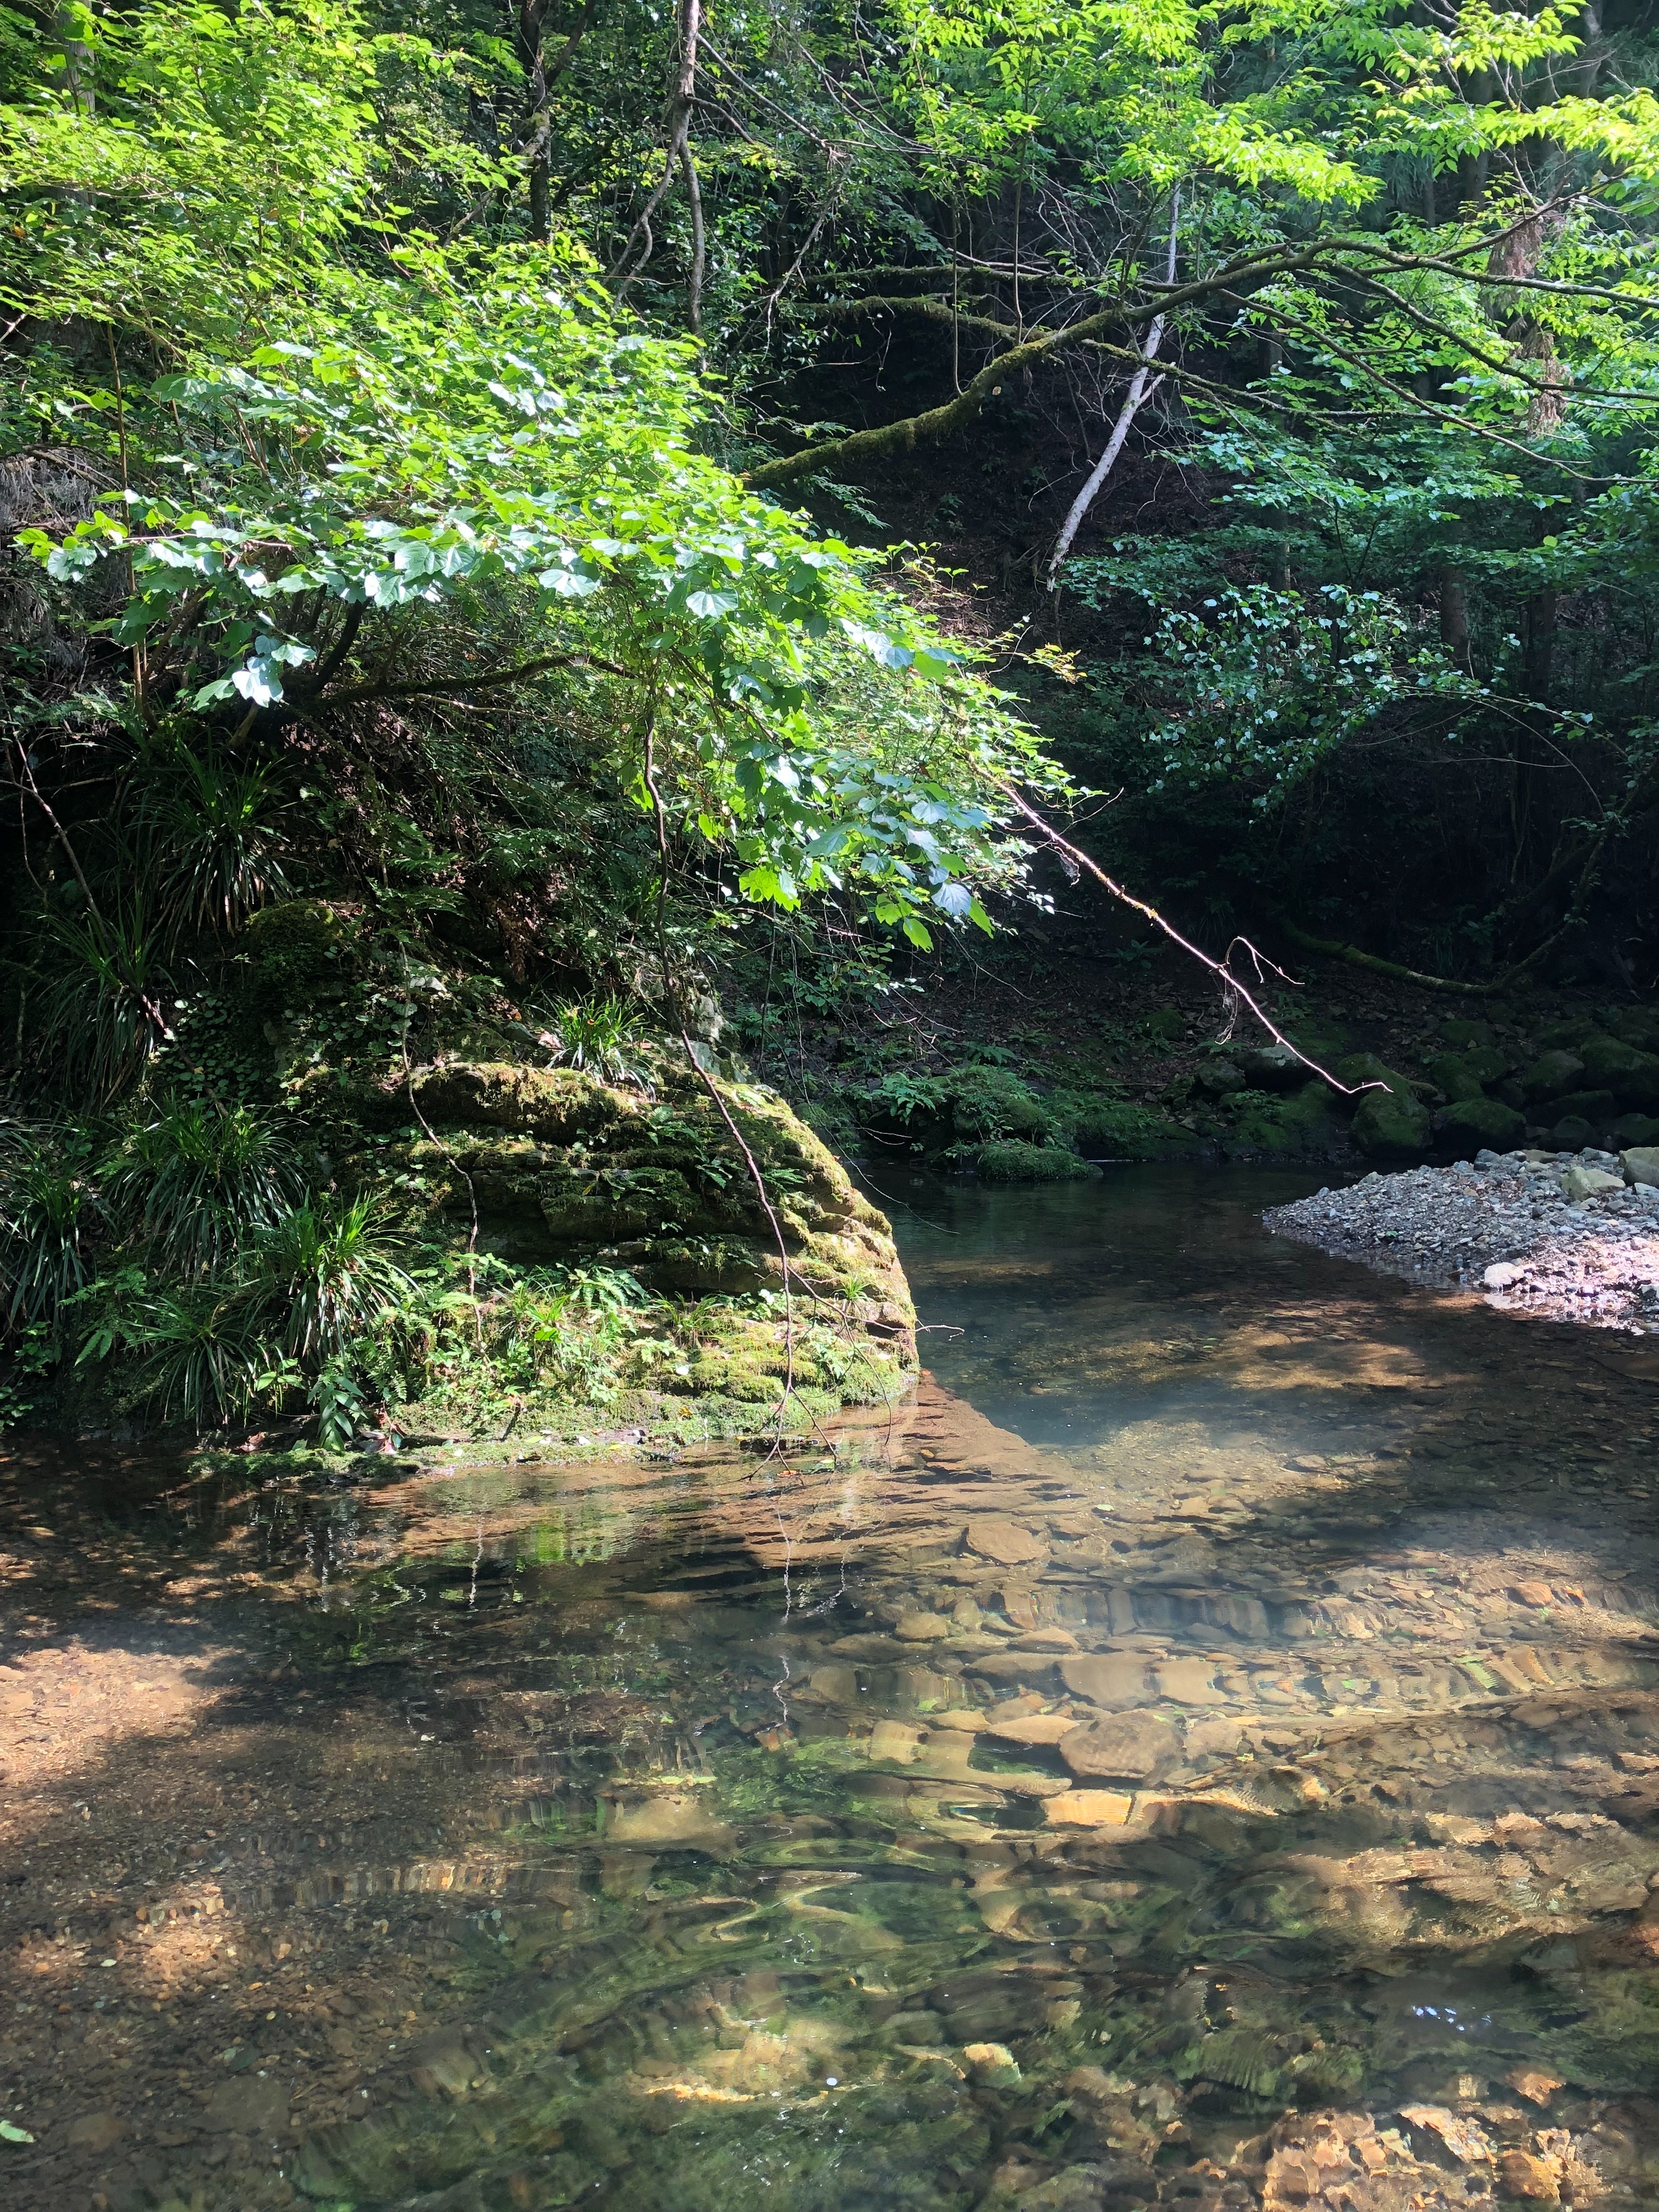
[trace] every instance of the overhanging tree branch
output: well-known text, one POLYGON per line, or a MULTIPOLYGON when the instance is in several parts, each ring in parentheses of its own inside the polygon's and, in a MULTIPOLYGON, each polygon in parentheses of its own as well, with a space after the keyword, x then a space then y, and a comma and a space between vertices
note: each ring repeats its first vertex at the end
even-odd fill
POLYGON ((1156 301, 1115 306, 1064 327, 1022 342, 986 365, 951 401, 882 428, 858 432, 763 465, 748 472, 744 480, 752 489, 766 489, 834 465, 884 458, 945 440, 976 419, 1004 381, 1062 350, 1119 329, 1133 328, 1170 315, 1183 306, 1306 270, 1334 254, 1334 246, 1315 246, 1234 263, 1208 276, 1162 293, 1156 301))
POLYGON ((356 703, 374 703, 430 696, 459 696, 482 690, 499 689, 562 667, 583 667, 626 680, 630 672, 620 665, 586 653, 558 652, 538 656, 511 668, 446 679, 418 679, 406 684, 386 684, 372 682, 345 688, 307 702, 311 711, 356 703))

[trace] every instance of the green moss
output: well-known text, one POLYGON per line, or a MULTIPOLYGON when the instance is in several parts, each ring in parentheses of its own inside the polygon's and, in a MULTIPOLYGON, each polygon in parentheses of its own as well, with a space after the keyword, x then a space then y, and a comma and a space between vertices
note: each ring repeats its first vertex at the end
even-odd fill
POLYGON ((1496 1042, 1495 1033, 1489 1023, 1475 1019, 1455 1017, 1442 1018, 1438 1024, 1440 1033, 1455 1050, 1462 1050, 1468 1048, 1492 1047, 1496 1042))
MULTIPOLYGON (((671 1061, 658 1069, 655 1093, 608 1085, 587 1073, 492 1063, 453 1065, 416 1073, 411 1101, 401 1085, 372 1094, 383 1119, 417 1109, 434 1133, 380 1144, 348 1164, 360 1175, 391 1180, 416 1211, 452 1237, 477 1208, 481 1243, 515 1263, 623 1268, 650 1292, 665 1299, 789 1293, 829 1334, 810 1356, 798 1348, 797 1381, 833 1391, 871 1388, 871 1375, 913 1358, 915 1313, 885 1218, 856 1189, 836 1158, 778 1095, 759 1085, 715 1081, 718 1103, 702 1078, 671 1061), (748 1158, 759 1169, 766 1202, 757 1189, 748 1158), (733 1141, 728 1114, 750 1158, 733 1141)), ((775 1394, 756 1364, 757 1339, 747 1340, 684 1385, 750 1404, 775 1394)))
POLYGON ((1603 1018, 1603 1026, 1620 1040, 1647 1054, 1659 1054, 1659 1008, 1621 1006, 1607 1011, 1603 1018))
POLYGON ((1430 1148, 1431 1128, 1428 1112, 1409 1091, 1379 1088, 1365 1091, 1355 1111, 1352 1127, 1353 1138, 1368 1157, 1381 1159, 1420 1158, 1430 1148))
POLYGON ((1551 1100, 1548 1111, 1559 1119, 1572 1118, 1583 1120, 1594 1127, 1606 1127, 1616 1115, 1618 1108, 1613 1091, 1604 1089, 1577 1091, 1551 1100))
POLYGON ((971 1157, 981 1179, 993 1182, 1058 1182, 1089 1179, 1097 1173, 1096 1169, 1073 1153, 1055 1146, 1039 1146, 1016 1139, 1003 1139, 981 1145, 971 1157))
POLYGON ((962 1070, 951 1079, 949 1097, 955 1133, 960 1140, 1009 1137, 1039 1139, 1050 1130, 1050 1116, 1035 1094, 1012 1073, 1000 1067, 977 1066, 962 1070))
POLYGON ((1438 1146, 1457 1157, 1471 1158, 1482 1148, 1501 1152, 1517 1148, 1524 1139, 1525 1124, 1523 1115, 1496 1100, 1483 1096, 1456 1100, 1433 1117, 1433 1131, 1438 1146))
POLYGON ((1224 1102, 1231 1126, 1225 1149, 1231 1153, 1297 1154, 1328 1149, 1337 1134, 1329 1087, 1316 1078, 1290 1095, 1250 1091, 1233 1094, 1224 1102))
POLYGON ((248 954, 258 996, 284 1007, 299 1005, 319 984, 336 975, 348 940, 344 927, 331 908, 322 900, 309 899, 287 902, 259 909, 248 917, 241 933, 241 947, 248 954))
POLYGON ((1113 1094, 1070 1094, 1055 1100, 1055 1121, 1070 1130, 1074 1144, 1086 1155, 1139 1158, 1168 1127, 1145 1108, 1113 1094))
POLYGON ((1468 1058, 1453 1052, 1443 1052, 1433 1055, 1426 1063, 1428 1076, 1451 1101, 1479 1098, 1483 1095, 1484 1081, 1468 1058))

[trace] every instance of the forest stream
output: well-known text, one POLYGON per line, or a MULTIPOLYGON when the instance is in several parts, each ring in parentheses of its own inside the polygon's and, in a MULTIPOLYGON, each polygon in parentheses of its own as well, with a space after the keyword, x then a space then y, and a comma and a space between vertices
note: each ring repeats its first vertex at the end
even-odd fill
POLYGON ((11 1437, 3 1470, 1 2193, 9 2212, 233 2212, 276 2203, 482 2212, 602 2203, 619 2212, 945 2212, 1324 2204, 1371 2212, 1499 2194, 1547 2203, 1649 2195, 1659 2161, 1659 1907, 1658 1346, 1526 1322, 1269 1237, 1261 1210, 1312 1188, 1321 1170, 1114 1170, 1093 1186, 1002 1191, 884 1178, 922 1322, 926 1376, 915 1398, 800 1444, 554 1466, 509 1437, 495 1452, 420 1440, 335 1480, 179 1469, 11 1437))

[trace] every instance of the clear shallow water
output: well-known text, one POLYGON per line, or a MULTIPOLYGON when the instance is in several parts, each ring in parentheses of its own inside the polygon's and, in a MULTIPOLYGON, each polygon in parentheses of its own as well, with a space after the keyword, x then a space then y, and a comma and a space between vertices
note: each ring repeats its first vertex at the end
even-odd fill
POLYGON ((8 2167, 12 2203, 240 2207, 299 2197, 331 2205, 845 2212, 1307 2202, 1381 2212, 1509 2189, 1521 2154, 1559 2194, 1649 2193, 1659 2037, 1659 1819, 1654 1471, 1659 1362, 1648 1349, 1526 1324, 1267 1238, 1256 1217, 1310 1177, 1135 1170, 1079 1189, 999 1192, 893 1184, 932 1376, 914 1402, 789 1450, 567 1469, 428 1449, 355 1485, 202 1491, 137 1510, 118 1469, 30 1536, 39 1469, 14 1462, 8 1748, 8 2067, 36 2138, 8 2167))

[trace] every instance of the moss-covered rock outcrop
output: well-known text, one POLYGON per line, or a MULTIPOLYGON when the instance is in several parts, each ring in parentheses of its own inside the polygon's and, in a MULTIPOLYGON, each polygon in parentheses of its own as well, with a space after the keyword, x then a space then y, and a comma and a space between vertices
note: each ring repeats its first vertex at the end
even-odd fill
POLYGON ((907 1364, 915 1358, 915 1312, 885 1218, 856 1189, 842 1164, 779 1095, 760 1085, 653 1067, 649 1088, 611 1085, 580 1070, 458 1061, 415 1072, 409 1079, 353 1097, 358 1116, 404 1133, 374 1147, 374 1171, 420 1191, 424 1206, 453 1222, 477 1212, 481 1243, 523 1261, 595 1259, 628 1270, 649 1289, 685 1297, 788 1290, 843 1328, 893 1345, 907 1364), (765 1186, 769 1214, 732 1130, 734 1125, 765 1186))

